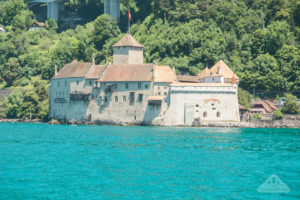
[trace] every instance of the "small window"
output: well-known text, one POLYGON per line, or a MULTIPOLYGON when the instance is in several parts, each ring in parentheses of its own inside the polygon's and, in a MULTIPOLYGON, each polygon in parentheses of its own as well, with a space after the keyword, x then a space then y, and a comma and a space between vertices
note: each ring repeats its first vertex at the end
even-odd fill
POLYGON ((199 107, 198 103, 196 106, 197 107, 199 107))
POLYGON ((118 96, 115 96, 115 102, 118 102, 118 96))
POLYGON ((123 102, 126 102, 126 96, 123 96, 123 102))
POLYGON ((157 88, 160 89, 160 87, 157 88))
POLYGON ((127 89, 129 88, 129 84, 127 82, 125 85, 126 90, 127 89))
POLYGON ((138 83, 138 88, 140 89, 142 85, 141 83, 138 83))
POLYGON ((60 82, 58 80, 57 84, 58 82, 58 88, 60 86, 60 82))
POLYGON ((143 100, 143 94, 139 94, 138 99, 139 102, 142 102, 143 100))
POLYGON ((218 111, 217 113, 217 117, 220 117, 220 112, 218 111))
POLYGON ((109 101, 108 100, 106 96, 105 97, 105 102, 109 101))
POLYGON ((164 89, 167 89, 167 87, 164 87, 164 89))
POLYGON ((211 103, 211 106, 214 106, 214 103, 211 103))
POLYGON ((134 92, 130 92, 130 96, 129 100, 130 98, 130 103, 134 103, 134 97, 135 93, 134 92))
POLYGON ((161 92, 158 92, 158 95, 161 95, 161 92))
POLYGON ((165 97, 167 94, 167 92, 164 92, 165 97))
POLYGON ((65 79, 65 86, 67 86, 67 81, 65 79))
POLYGON ((92 85, 92 81, 89 81, 89 85, 92 85))
POLYGON ((203 112, 203 117, 207 117, 207 112, 205 112, 207 111, 203 112))
POLYGON ((79 80, 76 81, 77 85, 79 85, 79 80))
POLYGON ((147 85, 149 84, 145 84, 145 89, 148 89, 149 86, 147 85))
POLYGON ((118 85, 117 84, 113 84, 113 88, 116 89, 118 88, 118 85))

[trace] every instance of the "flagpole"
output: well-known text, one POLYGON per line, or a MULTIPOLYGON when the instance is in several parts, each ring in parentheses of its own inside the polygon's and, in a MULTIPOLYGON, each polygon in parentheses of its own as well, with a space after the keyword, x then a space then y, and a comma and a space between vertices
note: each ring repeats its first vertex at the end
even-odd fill
POLYGON ((128 13, 128 33, 130 36, 130 27, 131 13, 129 8, 128 13))
POLYGON ((128 17, 128 33, 130 36, 130 21, 128 17))

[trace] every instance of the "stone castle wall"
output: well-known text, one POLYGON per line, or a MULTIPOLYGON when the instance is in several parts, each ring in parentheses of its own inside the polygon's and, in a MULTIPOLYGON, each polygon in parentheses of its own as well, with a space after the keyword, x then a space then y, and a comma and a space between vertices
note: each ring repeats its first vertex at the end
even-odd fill
POLYGON ((190 86, 188 87, 184 87, 171 87, 170 92, 170 105, 168 109, 164 118, 164 125, 192 125, 195 119, 199 119, 199 121, 239 121, 239 115, 237 93, 237 87, 194 87, 190 86))
POLYGON ((114 47, 113 60, 113 64, 143 64, 143 49, 138 47, 114 47))

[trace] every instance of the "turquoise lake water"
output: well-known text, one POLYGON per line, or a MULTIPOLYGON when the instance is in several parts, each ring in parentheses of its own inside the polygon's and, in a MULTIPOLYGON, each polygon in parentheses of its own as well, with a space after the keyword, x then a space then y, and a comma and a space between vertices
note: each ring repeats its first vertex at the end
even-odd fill
POLYGON ((300 199, 300 129, 240 129, 218 128, 181 128, 139 127, 95 126, 81 126, 10 123, 0 123, 0 199, 6 200, 11 199, 67 199, 71 200, 86 199, 216 199, 300 199), (276 174, 290 188, 290 192, 286 194, 265 194, 257 192, 258 187, 272 174, 276 174))

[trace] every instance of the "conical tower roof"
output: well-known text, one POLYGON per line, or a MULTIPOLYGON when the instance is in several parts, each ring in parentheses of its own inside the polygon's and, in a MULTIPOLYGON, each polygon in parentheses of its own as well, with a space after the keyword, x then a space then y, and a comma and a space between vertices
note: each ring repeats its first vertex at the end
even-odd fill
POLYGON ((125 34, 125 36, 121 38, 118 42, 113 45, 113 47, 122 47, 126 46, 137 47, 144 48, 144 46, 139 43, 136 39, 129 34, 125 34))

